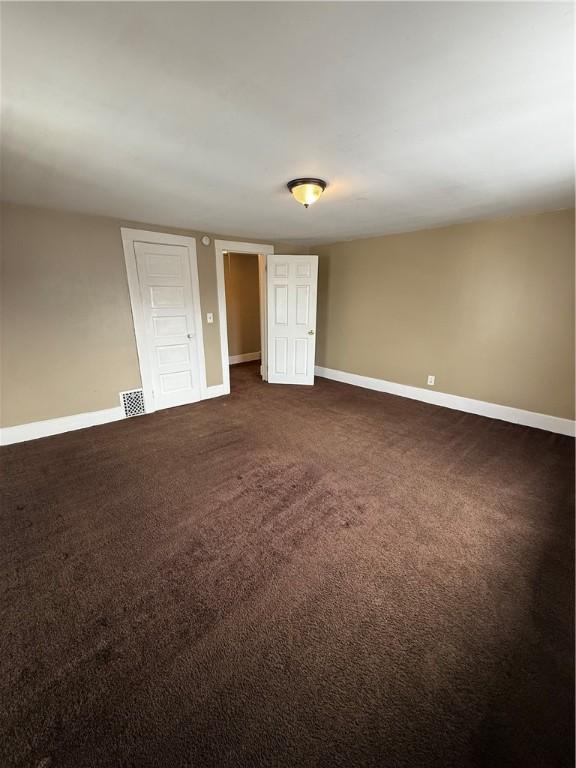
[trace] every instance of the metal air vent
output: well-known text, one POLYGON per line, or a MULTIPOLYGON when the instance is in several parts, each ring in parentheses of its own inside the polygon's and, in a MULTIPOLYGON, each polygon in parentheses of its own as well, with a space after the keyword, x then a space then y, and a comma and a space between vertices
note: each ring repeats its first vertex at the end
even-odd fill
POLYGON ((136 390, 126 391, 119 393, 122 407, 126 418, 145 414, 144 398, 142 389, 138 389, 136 390))

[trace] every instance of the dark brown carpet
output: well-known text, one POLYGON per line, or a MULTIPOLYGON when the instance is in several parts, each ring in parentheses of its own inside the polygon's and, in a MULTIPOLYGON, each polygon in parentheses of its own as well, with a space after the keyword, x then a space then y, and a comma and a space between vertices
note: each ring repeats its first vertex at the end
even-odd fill
POLYGON ((573 766, 573 443, 572 439, 317 379, 315 388, 283 387, 259 383, 256 364, 234 367, 232 396, 3 449, 4 504, 1 519, 1 765, 35 768, 323 766, 547 768, 573 766))

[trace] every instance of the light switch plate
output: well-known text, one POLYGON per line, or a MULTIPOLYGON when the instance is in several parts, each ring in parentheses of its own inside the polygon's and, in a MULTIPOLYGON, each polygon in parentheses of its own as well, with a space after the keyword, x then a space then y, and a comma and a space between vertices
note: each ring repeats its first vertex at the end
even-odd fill
POLYGON ((211 324, 212 322, 213 324, 214 320, 213 313, 209 312, 208 314, 207 312, 207 323, 211 324))

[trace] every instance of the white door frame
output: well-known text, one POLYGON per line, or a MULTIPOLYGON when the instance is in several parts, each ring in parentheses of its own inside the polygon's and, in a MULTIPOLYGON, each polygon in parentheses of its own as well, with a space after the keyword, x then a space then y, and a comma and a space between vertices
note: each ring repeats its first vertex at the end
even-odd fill
POLYGON ((210 396, 207 390, 206 379, 206 369, 202 325, 202 315, 197 267, 196 240, 192 237, 121 227, 121 231, 135 335, 137 347, 142 386, 146 412, 150 413, 156 411, 156 406, 152 384, 153 379, 150 367, 147 345, 146 325, 143 312, 134 244, 140 242, 156 244, 186 246, 188 250, 194 307, 194 322, 197 329, 197 346, 200 377, 200 395, 202 399, 210 396))
POLYGON ((263 378, 266 379, 267 362, 266 355, 267 332, 266 321, 267 304, 266 299, 266 256, 274 253, 274 245, 267 244, 221 240, 214 240, 215 249, 220 335, 223 387, 226 393, 230 393, 229 360, 224 266, 224 252, 257 254, 259 261, 259 278, 261 345, 261 367, 263 378))

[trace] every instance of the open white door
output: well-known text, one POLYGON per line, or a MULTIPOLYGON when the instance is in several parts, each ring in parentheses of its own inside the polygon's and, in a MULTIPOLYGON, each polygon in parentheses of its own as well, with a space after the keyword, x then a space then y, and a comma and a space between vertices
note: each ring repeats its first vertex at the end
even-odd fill
POLYGON ((270 383, 299 384, 313 385, 314 380, 318 259, 317 255, 275 255, 267 255, 267 378, 270 383))

